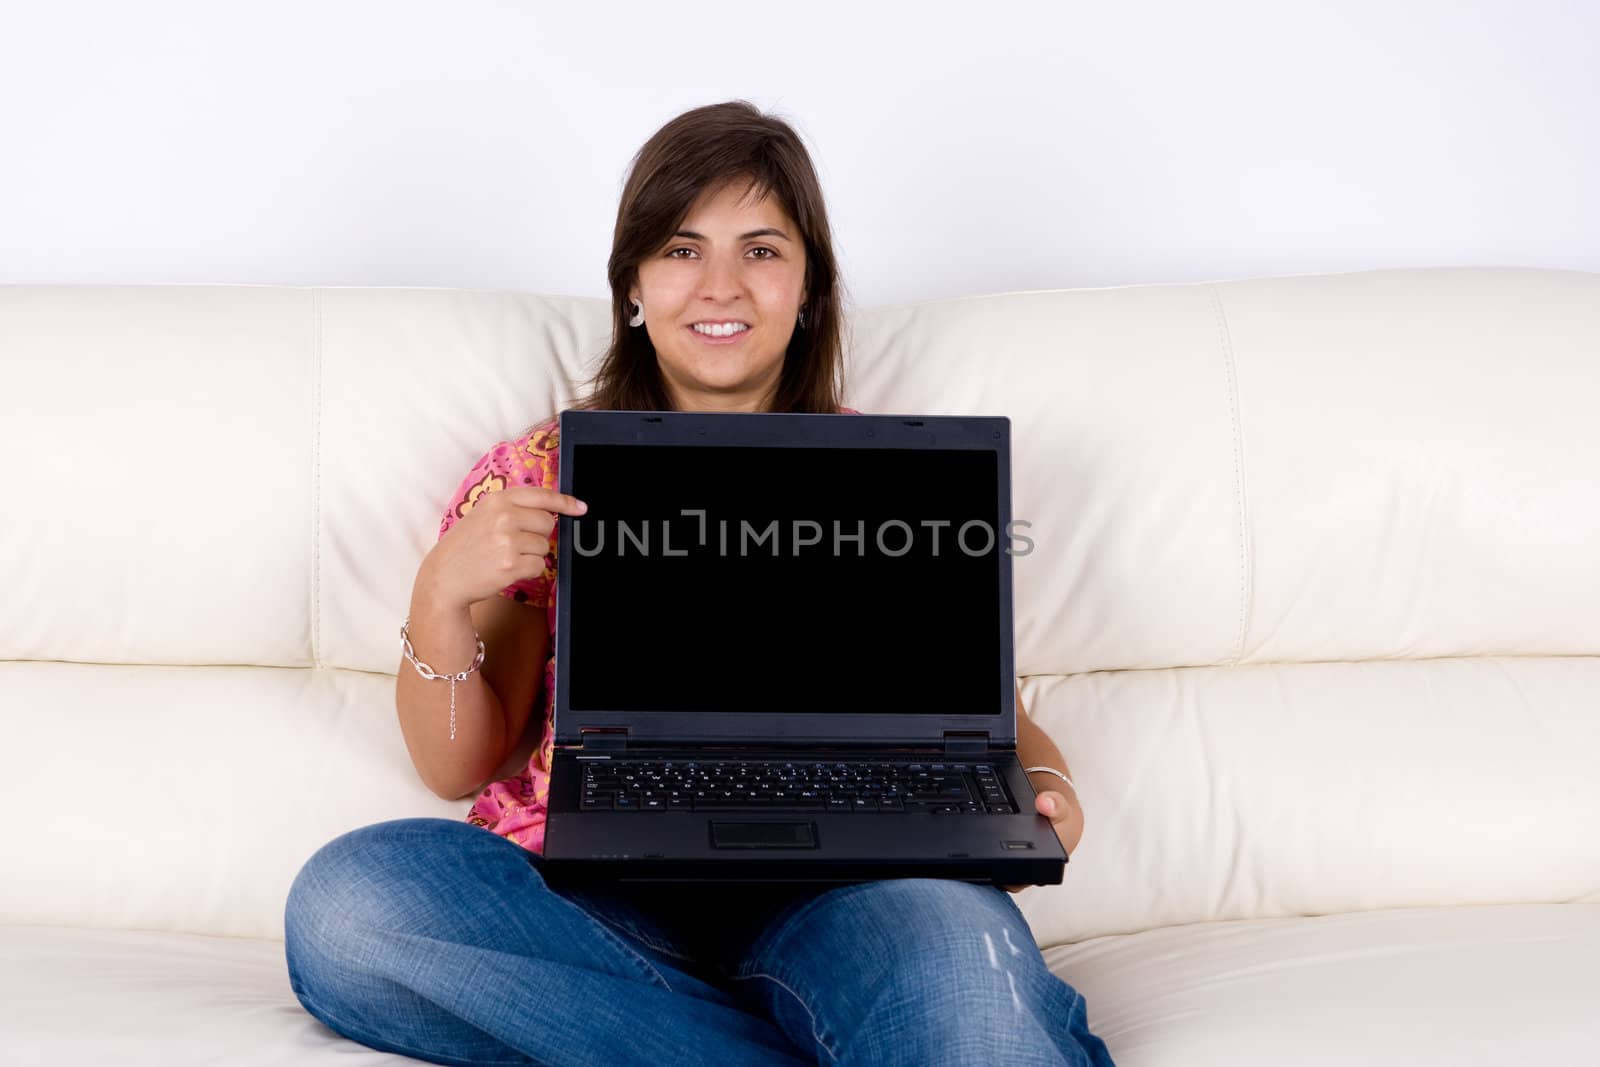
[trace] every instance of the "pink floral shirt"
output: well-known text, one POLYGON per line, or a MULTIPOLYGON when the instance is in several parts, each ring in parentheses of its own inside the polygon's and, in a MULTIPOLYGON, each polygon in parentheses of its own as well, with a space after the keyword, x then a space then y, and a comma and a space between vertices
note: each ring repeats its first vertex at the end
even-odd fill
MULTIPOLYGON (((539 740, 525 768, 515 776, 489 784, 478 797, 465 818, 469 821, 538 854, 543 851, 550 765, 553 752, 553 726, 551 718, 555 688, 555 660, 553 654, 546 659, 542 702, 536 696, 534 713, 543 709, 539 740)), ((440 522, 439 539, 487 493, 498 491, 510 485, 531 485, 557 490, 559 482, 559 419, 550 418, 511 440, 498 442, 473 467, 457 489, 440 522)), ((556 618, 556 568, 558 532, 553 530, 543 575, 506 586, 498 595, 546 611, 546 623, 553 640, 556 618)), ((856 409, 840 407, 842 414, 860 414, 856 409)))

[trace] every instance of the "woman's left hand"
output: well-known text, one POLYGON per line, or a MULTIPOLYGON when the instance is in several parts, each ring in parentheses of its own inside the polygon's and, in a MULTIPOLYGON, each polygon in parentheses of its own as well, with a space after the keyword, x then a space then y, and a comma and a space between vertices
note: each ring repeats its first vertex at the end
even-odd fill
MULTIPOLYGON (((1050 820, 1053 828, 1064 849, 1070 853, 1081 834, 1081 823, 1076 816, 1076 808, 1063 793, 1053 790, 1048 790, 1035 795, 1035 810, 1050 820)), ((1008 885, 1003 887, 1008 893, 1016 893, 1030 886, 1025 885, 1008 885)))

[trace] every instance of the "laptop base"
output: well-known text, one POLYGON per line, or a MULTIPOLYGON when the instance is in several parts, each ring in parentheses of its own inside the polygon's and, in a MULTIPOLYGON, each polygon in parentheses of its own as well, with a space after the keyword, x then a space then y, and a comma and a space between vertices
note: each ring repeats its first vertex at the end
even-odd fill
MULTIPOLYGON (((994 750, 978 758, 992 767, 1016 809, 1010 813, 909 811, 807 811, 785 810, 698 811, 690 810, 579 811, 579 787, 586 765, 610 759, 557 748, 551 778, 550 809, 540 870, 552 884, 596 884, 626 882, 797 882, 845 884, 894 878, 933 877, 999 885, 1061 883, 1067 858, 1049 820, 1033 811, 1034 792, 1012 750, 994 750)), ((619 759, 661 758, 668 752, 631 749, 619 759)), ((856 758, 871 762, 883 756, 862 752, 856 758)), ((675 748, 669 756, 682 759, 688 752, 675 748)), ((748 758, 771 760, 775 756, 765 753, 748 758)), ((905 759, 939 758, 904 755, 905 759)))

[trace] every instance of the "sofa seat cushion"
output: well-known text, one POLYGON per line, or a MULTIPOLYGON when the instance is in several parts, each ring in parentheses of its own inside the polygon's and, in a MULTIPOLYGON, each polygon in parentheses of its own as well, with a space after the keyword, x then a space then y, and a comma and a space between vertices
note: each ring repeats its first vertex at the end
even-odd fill
POLYGON ((1045 960, 1085 996, 1091 1028, 1105 1039, 1119 1067, 1227 1065, 1249 1067, 1449 1064, 1453 1066, 1591 1062, 1600 1043, 1600 967, 1600 904, 1554 904, 1402 909, 1301 918, 1219 922, 1164 928, 1047 949, 1045 960))
POLYGON ((303 1010, 289 984, 282 941, 166 932, 35 926, 0 925, 0 1063, 23 1065, 162 1067, 225 1063, 235 1067, 309 1067, 328 1062, 354 1067, 387 1067, 419 1061, 373 1050, 344 1039, 303 1010))
MULTIPOLYGON (((1050 967, 1086 995, 1091 1026, 1106 1040, 1119 1067, 1339 1065, 1578 1063, 1600 1046, 1600 1017, 1591 1008, 1600 996, 1600 905, 1572 904, 1407 909, 1323 917, 1209 923, 1099 939, 1045 950, 1050 967)), ((20 1064, 251 1065, 338 1063, 353 1066, 416 1062, 348 1042, 304 1012, 288 984, 282 941, 157 932, 0 925, 0 1030, 10 1061, 20 1064)))

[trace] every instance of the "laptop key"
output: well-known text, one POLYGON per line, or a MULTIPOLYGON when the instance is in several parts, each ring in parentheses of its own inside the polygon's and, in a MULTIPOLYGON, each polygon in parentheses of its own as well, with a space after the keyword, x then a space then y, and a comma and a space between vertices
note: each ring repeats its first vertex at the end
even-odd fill
POLYGON ((773 807, 770 801, 764 803, 738 797, 724 797, 715 796, 702 798, 698 797, 693 799, 693 810, 771 811, 773 807))
POLYGON ((580 799, 580 810, 611 810, 613 805, 613 798, 611 793, 584 793, 580 799))

